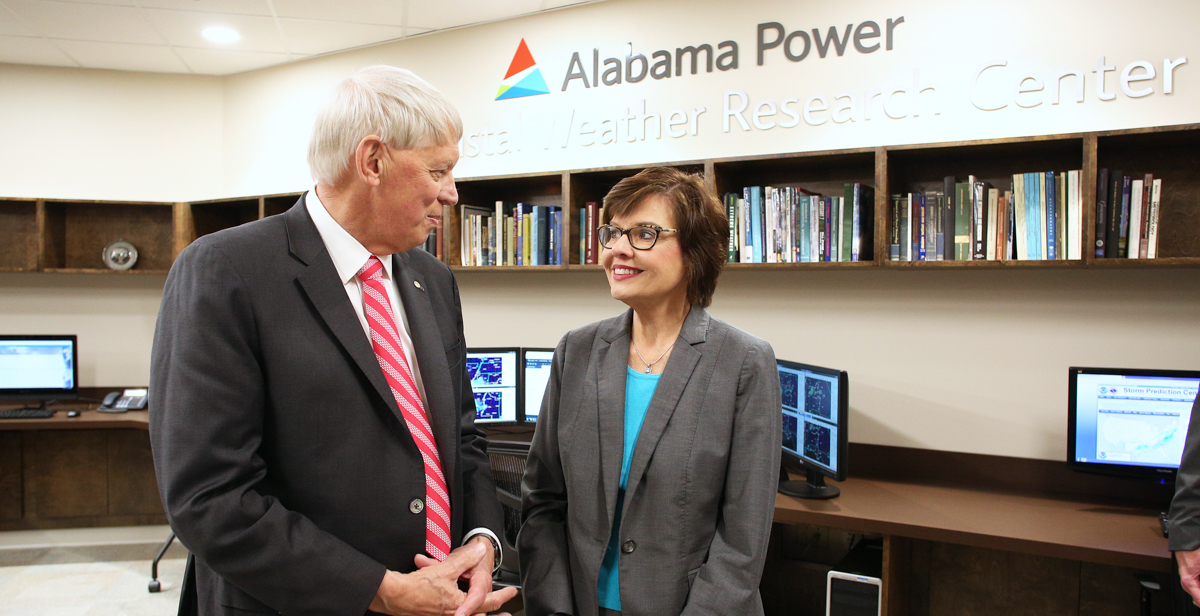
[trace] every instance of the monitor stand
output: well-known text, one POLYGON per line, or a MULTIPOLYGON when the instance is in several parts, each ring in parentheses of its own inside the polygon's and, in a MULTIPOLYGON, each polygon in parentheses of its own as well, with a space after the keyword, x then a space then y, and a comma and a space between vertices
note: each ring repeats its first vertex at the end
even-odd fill
POLYGON ((804 499, 830 499, 836 497, 840 494, 840 488, 826 484, 824 475, 814 469, 806 468, 807 474, 807 480, 791 480, 785 468, 781 464, 778 492, 782 494, 804 499))

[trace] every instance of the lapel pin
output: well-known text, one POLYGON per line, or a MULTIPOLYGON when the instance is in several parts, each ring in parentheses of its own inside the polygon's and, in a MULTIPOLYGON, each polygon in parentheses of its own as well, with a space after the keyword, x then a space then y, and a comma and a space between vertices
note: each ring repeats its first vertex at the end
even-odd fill
POLYGON ((415 280, 414 281, 414 286, 419 289, 422 289, 422 286, 420 282, 415 280))

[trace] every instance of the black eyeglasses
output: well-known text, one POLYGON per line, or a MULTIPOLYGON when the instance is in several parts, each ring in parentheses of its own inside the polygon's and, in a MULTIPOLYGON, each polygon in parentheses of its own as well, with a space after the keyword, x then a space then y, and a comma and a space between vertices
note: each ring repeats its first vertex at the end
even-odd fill
POLYGON ((610 224, 601 226, 597 230, 597 237, 601 245, 607 249, 612 249, 622 235, 628 235, 630 244, 634 249, 643 250, 649 250, 654 246, 661 232, 675 232, 679 230, 665 228, 655 225, 637 225, 625 230, 610 224))

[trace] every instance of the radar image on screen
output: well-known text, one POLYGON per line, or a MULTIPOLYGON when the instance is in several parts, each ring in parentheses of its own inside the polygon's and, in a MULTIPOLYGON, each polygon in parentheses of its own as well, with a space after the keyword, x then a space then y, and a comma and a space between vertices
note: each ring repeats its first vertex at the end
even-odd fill
POLYGON ((805 427, 803 456, 826 466, 830 465, 831 440, 830 429, 817 423, 806 422, 805 427))
POLYGON ((832 385, 829 381, 810 377, 805 376, 805 412, 827 419, 832 419, 833 403, 831 392, 832 385))
POLYGON ((793 409, 798 409, 798 379, 799 375, 793 372, 783 370, 779 370, 779 375, 781 387, 782 401, 783 406, 793 409))
POLYGON ((797 427, 798 417, 784 413, 783 416, 783 447, 793 452, 798 451, 797 444, 797 427))
POLYGON ((496 391, 478 391, 474 393, 476 408, 476 416, 477 420, 500 420, 502 412, 502 392, 496 391))
POLYGON ((497 386, 503 385, 503 358, 498 356, 487 357, 467 357, 467 368, 473 386, 486 386, 490 385, 497 386))

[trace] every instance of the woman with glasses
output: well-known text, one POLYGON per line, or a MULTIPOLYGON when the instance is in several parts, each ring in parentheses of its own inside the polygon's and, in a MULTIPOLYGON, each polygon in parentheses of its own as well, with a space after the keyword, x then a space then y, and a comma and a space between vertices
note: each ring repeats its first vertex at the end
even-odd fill
POLYGON ((667 168, 651 168, 618 183, 605 198, 604 225, 598 229, 602 263, 613 297, 630 306, 624 314, 571 331, 558 344, 524 476, 522 526, 518 541, 526 613, 535 616, 563 613, 575 616, 705 614, 760 616, 763 610, 758 591, 772 520, 778 476, 781 432, 780 389, 773 351, 768 343, 710 316, 707 311, 727 252, 728 224, 724 211, 701 178, 667 168))

